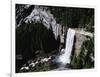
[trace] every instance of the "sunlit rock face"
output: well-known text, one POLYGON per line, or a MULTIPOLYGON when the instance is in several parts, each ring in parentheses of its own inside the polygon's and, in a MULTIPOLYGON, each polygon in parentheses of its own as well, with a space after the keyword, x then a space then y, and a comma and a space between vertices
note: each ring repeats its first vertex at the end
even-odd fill
POLYGON ((74 30, 76 31, 75 40, 73 52, 72 51, 71 63, 70 63, 73 69, 77 69, 88 68, 94 67, 94 62, 93 64, 94 60, 93 61, 94 57, 93 48, 94 50, 93 41, 94 43, 93 38, 93 34, 89 32, 87 32, 83 30, 74 30))
POLYGON ((84 29, 75 29, 76 33, 75 38, 75 44, 74 49, 76 50, 74 50, 76 57, 80 54, 82 45, 85 40, 87 40, 86 36, 87 38, 87 36, 91 38, 93 38, 93 34, 89 32, 84 31, 84 29))
POLYGON ((86 39, 86 36, 79 33, 76 33, 76 37, 75 48, 75 52, 74 50, 76 57, 80 54, 81 50, 81 47, 83 43, 86 39))
POLYGON ((43 7, 41 6, 42 7, 38 6, 24 5, 23 6, 19 8, 21 9, 17 11, 18 15, 17 13, 16 19, 17 19, 20 21, 18 22, 17 23, 17 27, 21 25, 23 22, 28 23, 36 23, 40 22, 44 24, 44 26, 48 29, 52 29, 53 32, 55 36, 55 38, 56 40, 59 34, 60 36, 61 30, 61 26, 59 23, 58 25, 54 17, 53 18, 53 13, 52 15, 50 11, 47 7, 43 7), (28 10, 28 12, 26 15, 25 10, 27 12, 28 10), (25 14, 25 15, 24 17, 24 12, 25 14), (18 18, 19 16, 19 19, 18 18))

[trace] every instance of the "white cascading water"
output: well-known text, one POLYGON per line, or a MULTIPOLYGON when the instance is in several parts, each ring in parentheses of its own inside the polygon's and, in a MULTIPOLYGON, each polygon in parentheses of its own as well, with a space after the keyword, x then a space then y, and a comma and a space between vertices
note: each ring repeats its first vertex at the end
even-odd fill
POLYGON ((68 65, 70 63, 70 59, 73 46, 74 41, 75 31, 74 30, 69 28, 67 34, 66 42, 66 46, 64 50, 63 48, 60 53, 61 53, 61 54, 58 59, 58 62, 62 63, 58 66, 60 67, 65 67, 67 63, 68 65))

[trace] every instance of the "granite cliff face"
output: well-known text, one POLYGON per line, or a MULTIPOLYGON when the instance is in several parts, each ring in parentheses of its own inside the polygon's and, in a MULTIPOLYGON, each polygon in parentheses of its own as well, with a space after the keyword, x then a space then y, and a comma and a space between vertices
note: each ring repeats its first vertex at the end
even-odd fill
POLYGON ((87 68, 94 67, 94 37, 93 33, 87 32, 82 30, 78 30, 74 29, 76 30, 75 42, 72 54, 71 59, 71 65, 73 69, 77 69, 75 68, 79 69, 84 68, 82 67, 87 68), (89 63, 91 66, 88 66, 89 63))
POLYGON ((37 23, 38 22, 43 23, 44 26, 48 29, 50 29, 51 28, 55 36, 55 40, 56 39, 58 38, 58 34, 59 36, 61 32, 61 26, 59 23, 58 25, 54 17, 53 18, 53 14, 51 14, 50 10, 46 7, 44 7, 40 6, 42 7, 38 6, 24 5, 22 5, 21 7, 20 5, 20 10, 15 10, 17 11, 16 18, 17 22, 19 19, 18 25, 16 22, 17 26, 17 27, 21 25, 23 23, 37 23), (27 12, 28 10, 28 14, 27 12))

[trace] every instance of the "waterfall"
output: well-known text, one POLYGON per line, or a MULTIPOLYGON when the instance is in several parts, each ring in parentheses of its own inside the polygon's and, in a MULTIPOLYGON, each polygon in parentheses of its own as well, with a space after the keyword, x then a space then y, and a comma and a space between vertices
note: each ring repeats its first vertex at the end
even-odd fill
POLYGON ((58 61, 60 64, 59 68, 60 67, 65 67, 67 63, 68 65, 70 62, 71 53, 73 46, 74 39, 75 31, 74 30, 69 28, 67 34, 66 42, 66 46, 64 50, 63 48, 60 53, 60 55, 58 59, 58 61))

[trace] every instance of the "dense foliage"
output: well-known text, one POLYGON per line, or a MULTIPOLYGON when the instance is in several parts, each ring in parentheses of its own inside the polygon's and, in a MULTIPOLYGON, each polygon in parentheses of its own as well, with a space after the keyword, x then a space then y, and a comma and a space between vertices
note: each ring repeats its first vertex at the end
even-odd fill
MULTIPOLYGON (((23 62, 22 64, 28 60, 36 57, 37 55, 35 54, 37 50, 42 50, 41 53, 42 55, 46 54, 46 55, 52 51, 58 48, 59 44, 59 41, 56 41, 53 33, 51 29, 47 29, 42 23, 34 23, 24 24, 24 22, 21 26, 16 28, 16 55, 19 54, 21 54, 23 57, 23 62)), ((18 67, 20 66, 16 67, 16 68, 20 68, 18 67)), ((17 63, 16 65, 18 65, 17 63)))
POLYGON ((49 7, 51 11, 51 12, 54 16, 56 19, 58 23, 62 24, 62 26, 65 26, 75 28, 85 28, 87 32, 88 31, 93 32, 94 30, 94 9, 88 8, 79 8, 65 7, 49 7))

